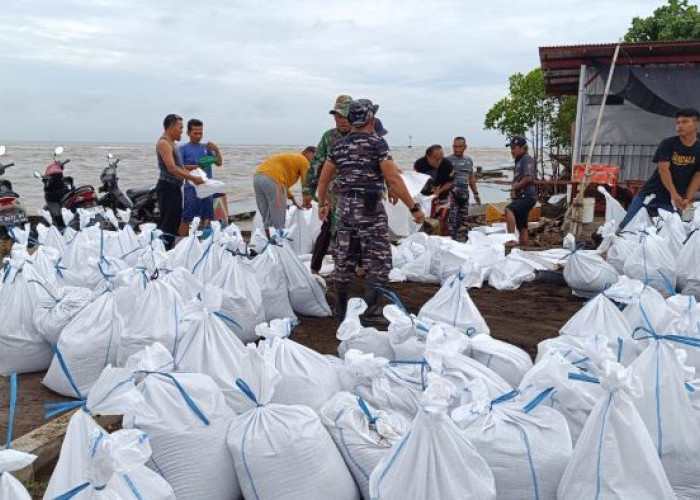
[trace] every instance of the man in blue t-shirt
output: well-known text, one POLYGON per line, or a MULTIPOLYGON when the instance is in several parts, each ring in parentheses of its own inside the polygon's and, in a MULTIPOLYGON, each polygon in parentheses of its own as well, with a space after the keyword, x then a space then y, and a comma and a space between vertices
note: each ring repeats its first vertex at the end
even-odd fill
POLYGON ((657 164, 657 169, 647 181, 632 201, 626 215, 620 224, 619 229, 623 229, 644 205, 644 199, 651 194, 655 195, 654 199, 646 205, 647 209, 656 209, 660 208, 669 211, 684 210, 693 203, 695 195, 700 187, 700 140, 698 136, 700 113, 695 109, 680 109, 676 115, 676 127, 677 135, 664 139, 659 145, 652 161, 657 164))
MULTIPOLYGON (((219 147, 213 141, 202 145, 203 131, 203 122, 197 119, 190 119, 187 124, 187 134, 189 138, 189 142, 180 146, 179 151, 182 161, 187 165, 197 165, 205 156, 214 157, 214 165, 221 166, 223 161, 219 147)), ((182 219, 179 230, 180 236, 186 236, 191 222, 196 217, 200 217, 202 227, 206 227, 213 218, 214 214, 213 205, 213 197, 198 198, 194 188, 190 183, 185 183, 184 190, 184 202, 182 219)), ((206 172, 208 178, 212 178, 212 169, 210 165, 200 167, 206 172)))

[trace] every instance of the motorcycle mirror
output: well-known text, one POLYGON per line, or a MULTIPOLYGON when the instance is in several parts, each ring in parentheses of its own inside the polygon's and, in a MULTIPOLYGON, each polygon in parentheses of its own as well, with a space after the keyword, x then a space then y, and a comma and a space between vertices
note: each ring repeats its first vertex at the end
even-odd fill
POLYGON ((38 179, 42 179, 42 175, 37 171, 34 171, 33 174, 34 177, 38 179))
POLYGON ((2 156, 4 155, 6 151, 6 147, 4 145, 0 145, 0 156, 2 156))
POLYGON ((107 158, 110 160, 114 158, 114 155, 112 153, 108 153, 107 158))
POLYGON ((63 147, 61 146, 59 146, 54 149, 54 154, 57 155, 61 155, 64 151, 63 147))

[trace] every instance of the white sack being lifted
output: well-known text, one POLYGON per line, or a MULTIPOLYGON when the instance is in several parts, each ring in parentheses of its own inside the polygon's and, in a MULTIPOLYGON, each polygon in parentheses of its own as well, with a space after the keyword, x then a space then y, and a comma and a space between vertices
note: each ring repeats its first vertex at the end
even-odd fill
POLYGON ((244 497, 248 499, 271 500, 358 500, 360 496, 356 485, 341 455, 315 412, 306 406, 274 404, 270 402, 280 375, 274 368, 266 363, 261 366, 256 376, 257 380, 251 380, 249 385, 241 379, 236 380, 238 388, 248 399, 245 412, 234 419, 229 429, 227 440, 235 465, 235 469, 244 497))
POLYGON ((376 466, 398 440, 406 434, 411 421, 397 413, 374 408, 363 400, 348 392, 339 392, 322 406, 320 413, 321 419, 342 455, 359 488, 364 499, 370 499, 369 490, 369 477, 376 466))
POLYGON ((226 443, 228 427, 235 414, 227 405, 222 392, 213 380, 207 375, 194 373, 169 373, 174 361, 166 348, 158 343, 136 354, 127 359, 127 367, 141 377, 140 371, 144 369, 143 379, 136 387, 145 399, 145 409, 127 413, 123 417, 123 429, 137 428, 147 433, 152 450, 149 466, 164 477, 173 488, 178 498, 199 498, 227 500, 241 498, 241 493, 235 476, 232 458, 226 443))
POLYGON ((256 242, 263 245, 261 250, 258 246, 261 253, 254 258, 252 262, 261 291, 265 312, 265 321, 270 321, 280 318, 296 318, 290 302, 287 280, 282 266, 280 253, 272 250, 273 242, 261 242, 256 242))
POLYGON ((337 372, 325 356, 288 338, 291 333, 291 320, 285 318, 262 324, 256 328, 257 334, 265 339, 258 344, 259 351, 265 359, 269 359, 281 376, 271 400, 272 402, 282 404, 297 404, 304 405, 316 410, 334 394, 341 389, 337 372))
MULTIPOLYGON (((634 398, 642 397, 644 392, 640 379, 633 376, 629 370, 614 362, 606 361, 600 383, 605 392, 589 416, 559 485, 557 498, 569 500, 581 500, 595 498, 612 498, 646 500, 671 499, 675 496, 646 427, 634 404, 634 398), (620 464, 629 464, 632 459, 634 466, 625 467, 620 464)), ((591 384, 585 381, 575 381, 581 384, 591 384)))
POLYGON ((407 432, 380 461, 371 474, 369 486, 370 498, 378 500, 428 500, 461 499, 487 500, 496 498, 496 489, 493 474, 485 461, 447 414, 448 402, 456 388, 432 372, 428 377, 428 386, 422 401, 422 406, 407 432))
POLYGON ((605 290, 605 288, 617 282, 619 278, 618 274, 613 267, 594 251, 580 250, 575 250, 569 257, 564 267, 563 275, 567 285, 571 288, 574 295, 585 297, 590 297, 605 290))
POLYGON ((285 224, 291 240, 289 246, 296 255, 310 254, 317 237, 321 230, 321 222, 318 217, 318 204, 314 201, 311 209, 302 209, 295 206, 288 207, 285 224))
POLYGON ((432 299, 426 302, 420 310, 418 317, 441 322, 454 327, 468 335, 472 335, 480 333, 490 334, 490 329, 470 297, 464 283, 465 275, 459 272, 446 281, 432 299))
POLYGON ((548 389, 529 402, 513 401, 518 393, 514 391, 492 400, 480 380, 470 386, 474 402, 455 409, 451 414, 452 418, 468 440, 485 460, 493 472, 499 497, 515 500, 529 500, 535 498, 554 499, 563 472, 572 454, 571 438, 566 420, 559 412, 546 406, 546 399, 553 391, 548 389))

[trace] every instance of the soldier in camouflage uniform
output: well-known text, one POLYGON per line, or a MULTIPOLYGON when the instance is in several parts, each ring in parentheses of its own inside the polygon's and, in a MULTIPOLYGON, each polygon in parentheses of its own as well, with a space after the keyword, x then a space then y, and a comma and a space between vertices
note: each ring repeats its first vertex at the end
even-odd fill
POLYGON ((328 219, 330 208, 327 197, 329 183, 335 178, 335 190, 338 196, 336 208, 337 218, 337 238, 334 276, 336 291, 336 316, 342 320, 345 315, 348 297, 348 284, 355 271, 355 261, 350 253, 353 240, 358 240, 362 251, 363 266, 366 274, 364 298, 369 307, 365 315, 374 316, 381 314, 379 303, 380 289, 387 281, 391 266, 391 251, 387 216, 381 200, 385 182, 396 196, 409 207, 415 221, 421 223, 425 220, 419 205, 414 203, 404 183, 398 168, 391 159, 389 148, 385 140, 374 133, 374 115, 378 108, 368 98, 351 102, 347 118, 352 128, 351 133, 334 144, 324 165, 318 185, 319 217, 324 221, 328 219))
MULTIPOLYGON (((303 189, 303 208, 311 208, 311 200, 316 197, 319 177, 324 163, 333 144, 347 135, 350 131, 350 126, 347 120, 348 108, 353 99, 347 95, 339 95, 336 99, 334 108, 329 112, 335 119, 336 127, 328 130, 323 134, 318 144, 317 151, 310 164, 306 178, 306 183, 303 189)), ((317 275, 321 268, 323 259, 331 243, 335 223, 334 210, 331 210, 328 220, 323 223, 321 230, 314 244, 311 265, 311 272, 317 275)), ((334 206, 335 196, 331 193, 332 206, 334 206)))

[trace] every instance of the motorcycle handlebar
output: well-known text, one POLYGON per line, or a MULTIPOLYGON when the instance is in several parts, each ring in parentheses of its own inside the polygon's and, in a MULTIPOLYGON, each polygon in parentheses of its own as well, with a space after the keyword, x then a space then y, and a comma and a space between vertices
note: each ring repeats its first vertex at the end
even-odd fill
POLYGON ((70 159, 67 159, 61 162, 59 162, 60 167, 63 168, 66 164, 70 162, 70 159))
POLYGON ((14 163, 10 163, 5 165, 0 164, 0 168, 4 169, 14 166, 14 163))

